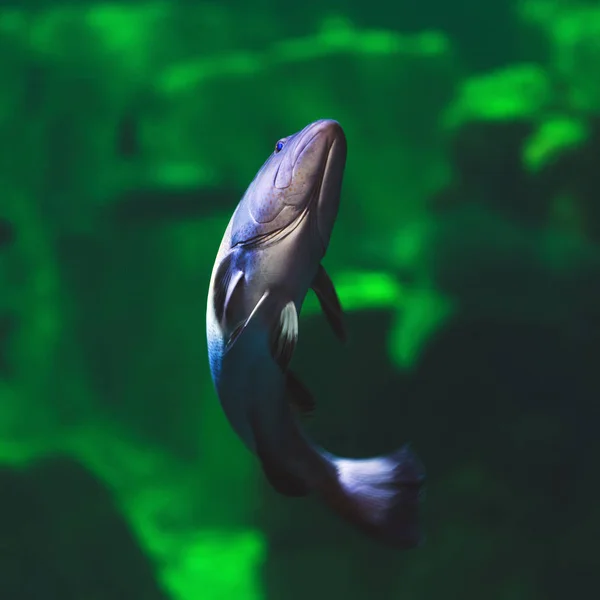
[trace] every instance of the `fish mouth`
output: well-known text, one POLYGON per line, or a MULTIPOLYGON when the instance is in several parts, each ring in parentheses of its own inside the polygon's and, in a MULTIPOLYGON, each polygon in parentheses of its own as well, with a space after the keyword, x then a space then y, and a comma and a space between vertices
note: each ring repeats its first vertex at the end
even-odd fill
POLYGON ((303 133, 297 145, 295 150, 294 169, 302 158, 306 150, 310 147, 312 143, 319 134, 320 130, 317 126, 320 122, 310 124, 303 133))
POLYGON ((312 195, 310 203, 312 212, 314 212, 318 234, 325 254, 338 212, 347 152, 347 142, 341 125, 336 120, 322 120, 315 123, 311 128, 311 135, 303 151, 307 148, 318 143, 324 150, 326 156, 312 195))

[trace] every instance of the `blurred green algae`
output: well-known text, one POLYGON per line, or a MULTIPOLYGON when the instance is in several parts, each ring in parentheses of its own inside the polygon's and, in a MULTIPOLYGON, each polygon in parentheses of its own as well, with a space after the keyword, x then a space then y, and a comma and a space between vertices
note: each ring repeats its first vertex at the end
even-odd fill
MULTIPOLYGON (((453 452, 441 445, 438 420, 456 424, 441 404, 419 393, 424 412, 411 417, 410 381, 442 386, 448 375, 439 366, 421 373, 452 328, 491 321, 508 330, 516 323, 552 331, 567 349, 592 348, 579 362, 592 361, 599 294, 598 218, 595 211, 598 78, 593 76, 600 53, 597 7, 584 3, 529 0, 517 3, 515 16, 526 33, 534 27, 545 43, 532 57, 482 73, 468 73, 451 37, 440 31, 403 32, 397 23, 363 27, 339 10, 323 11, 314 30, 303 32, 281 12, 240 5, 235 10, 222 3, 88 3, 0 9, 0 70, 8 83, 0 97, 0 129, 10 144, 0 153, 1 215, 15 225, 16 238, 0 256, 0 314, 17 324, 0 351, 9 358, 0 382, 0 451, 5 463, 27 470, 40 457, 60 452, 78 459, 110 489, 172 598, 278 598, 265 569, 281 560, 287 600, 302 596, 301 574, 313 551, 326 573, 326 555, 338 552, 329 585, 349 575, 379 582, 384 597, 428 598, 439 593, 440 580, 451 598, 471 575, 474 598, 550 598, 552 565, 572 561, 574 571, 595 568, 589 533, 598 524, 597 510, 584 505, 581 522, 564 524, 566 551, 551 539, 542 551, 519 525, 545 497, 531 489, 520 505, 514 503, 516 484, 481 447, 477 461, 458 453, 446 472, 436 458, 453 452), (284 533, 296 519, 283 511, 278 521, 257 467, 228 428, 208 379, 203 318, 207 282, 218 243, 235 204, 277 139, 322 116, 338 118, 347 132, 349 152, 341 214, 326 261, 360 345, 350 369, 375 379, 370 395, 323 398, 325 420, 334 414, 338 431, 348 431, 375 418, 368 409, 381 396, 397 420, 408 420, 432 467, 431 518, 437 525, 428 548, 372 575, 362 555, 390 561, 351 538, 340 537, 344 546, 303 549, 284 533), (140 189, 140 207, 152 192, 156 207, 153 219, 118 221, 114 211, 140 189), (174 191, 187 191, 200 207, 194 217, 178 212, 174 191), (389 323, 379 338, 363 320, 383 315, 389 323), (512 563, 501 582, 494 579, 493 564, 512 563), (384 345, 381 357, 369 363, 374 338, 384 345), (532 561, 510 562, 515 546, 532 561), (507 522, 481 517, 502 514, 506 509, 507 522)), ((497 421, 513 444, 570 437, 549 416, 546 430, 540 418, 524 419, 521 430, 497 421)), ((496 373, 481 368, 462 377, 494 381, 493 401, 506 406, 519 394, 496 373)), ((302 317, 308 330, 326 329, 312 296, 302 317)), ((334 360, 310 335, 322 367, 310 383, 318 387, 334 360)), ((314 521, 301 527, 327 536, 328 520, 307 508, 314 521)), ((439 359, 451 363, 457 348, 439 359)), ((470 439, 466 427, 454 435, 470 439)))

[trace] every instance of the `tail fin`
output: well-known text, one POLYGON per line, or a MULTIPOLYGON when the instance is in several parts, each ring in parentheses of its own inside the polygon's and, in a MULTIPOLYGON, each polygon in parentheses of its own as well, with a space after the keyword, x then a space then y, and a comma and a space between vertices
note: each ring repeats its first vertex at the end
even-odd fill
POLYGON ((424 467, 408 445, 389 455, 366 459, 348 459, 322 454, 334 468, 337 476, 324 483, 319 490, 325 502, 336 512, 371 536, 393 546, 404 549, 413 548, 422 544, 423 540, 419 520, 419 507, 422 487, 425 477, 424 467))

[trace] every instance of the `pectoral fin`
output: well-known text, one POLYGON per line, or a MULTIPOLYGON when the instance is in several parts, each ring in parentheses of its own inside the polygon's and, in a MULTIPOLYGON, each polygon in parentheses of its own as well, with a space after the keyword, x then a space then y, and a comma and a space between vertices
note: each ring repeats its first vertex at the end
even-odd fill
POLYGON ((229 338, 225 352, 229 350, 253 319, 260 318, 270 330, 270 349, 273 360, 278 364, 282 372, 286 371, 293 355, 298 337, 298 316, 294 303, 290 301, 284 304, 278 300, 276 296, 267 290, 260 299, 247 319, 236 326, 229 338))
POLYGON ((286 397, 290 404, 294 407, 304 416, 311 416, 315 410, 316 404, 314 399, 311 393, 298 377, 289 369, 286 376, 286 397))
POLYGON ((219 323, 223 324, 224 319, 226 319, 230 303, 238 285, 243 280, 244 274, 241 270, 236 269, 232 267, 233 258, 233 254, 229 254, 220 264, 216 273, 214 283, 214 295, 213 299, 215 314, 219 323))
POLYGON ((269 289, 260 298, 260 299, 252 310, 249 317, 235 328, 229 337, 229 339, 225 348, 225 352, 228 352, 242 334, 252 319, 261 311, 267 309, 267 302, 269 299, 269 289))
POLYGON ((347 338, 345 326, 343 320, 343 311, 339 299, 332 281, 323 266, 319 265, 318 271, 312 284, 312 288, 316 294, 325 316, 337 337, 345 344, 347 338))
POLYGON ((287 370, 296 346, 298 335, 298 317, 295 305, 293 301, 289 301, 283 308, 279 314, 279 319, 275 322, 271 332, 271 353, 275 361, 280 367, 283 372, 287 370))

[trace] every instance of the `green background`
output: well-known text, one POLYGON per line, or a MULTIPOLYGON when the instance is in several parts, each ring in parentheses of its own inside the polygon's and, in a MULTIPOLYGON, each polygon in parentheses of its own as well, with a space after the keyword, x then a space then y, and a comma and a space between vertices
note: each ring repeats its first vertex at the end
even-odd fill
POLYGON ((109 2, 0 2, 0 391, 0 600, 179 600, 434 599, 543 600, 596 596, 599 582, 598 419, 600 336, 600 168, 600 3, 590 0, 321 1, 109 2), (250 181, 278 139, 319 118, 337 118, 348 136, 348 158, 340 213, 325 263, 347 312, 350 344, 340 348, 311 297, 303 310, 294 368, 316 395, 318 410, 308 429, 318 442, 337 454, 361 456, 390 451, 410 440, 427 467, 427 497, 423 507, 426 546, 402 554, 361 537, 312 499, 286 499, 269 489, 256 461, 229 429, 212 388, 206 356, 205 306, 210 270, 227 221, 250 181))

